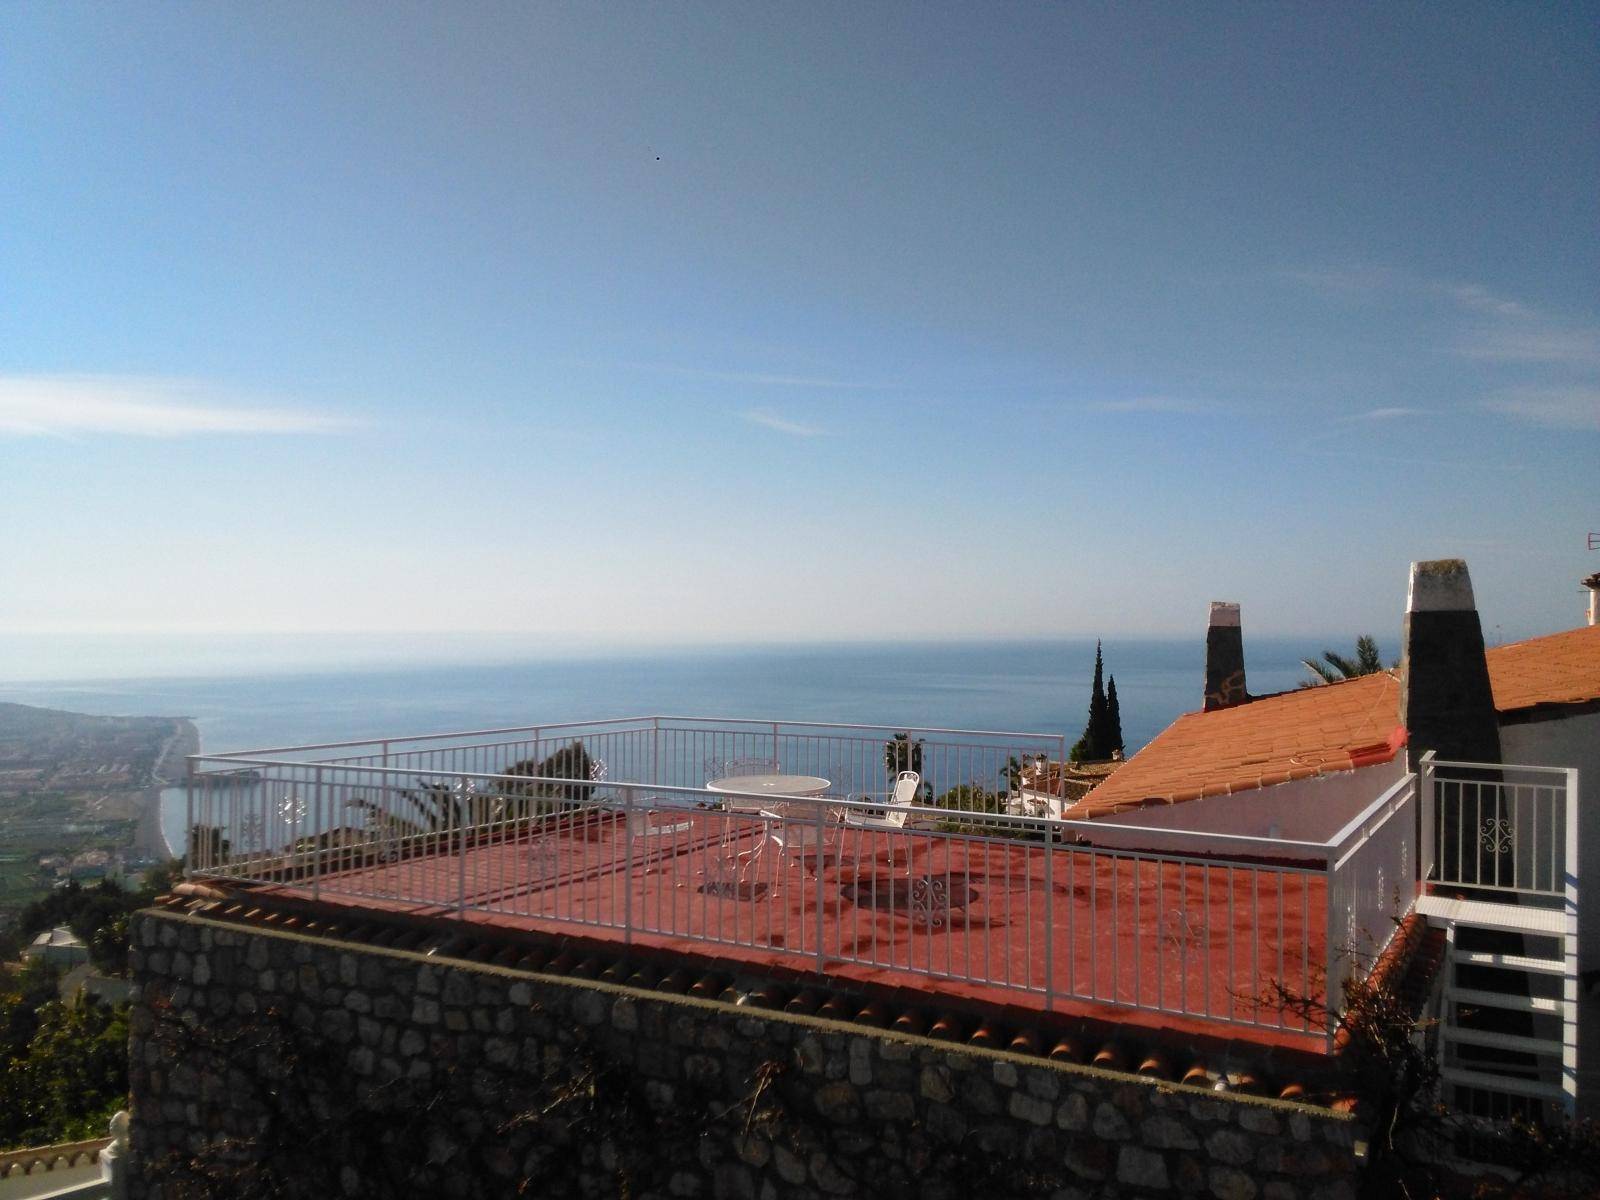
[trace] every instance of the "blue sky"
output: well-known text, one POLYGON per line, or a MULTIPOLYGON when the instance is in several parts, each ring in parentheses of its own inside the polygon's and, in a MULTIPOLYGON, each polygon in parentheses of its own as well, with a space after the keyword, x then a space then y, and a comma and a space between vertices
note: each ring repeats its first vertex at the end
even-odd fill
POLYGON ((1242 601, 1248 627, 1266 633, 1397 630, 1409 559, 1461 554, 1470 561, 1486 625, 1511 638, 1579 623, 1600 453, 1599 10, 1594 6, 968 6, 86 5, 8 4, 0 40, 0 633, 463 630, 647 640, 1199 633, 1210 598, 1242 601))

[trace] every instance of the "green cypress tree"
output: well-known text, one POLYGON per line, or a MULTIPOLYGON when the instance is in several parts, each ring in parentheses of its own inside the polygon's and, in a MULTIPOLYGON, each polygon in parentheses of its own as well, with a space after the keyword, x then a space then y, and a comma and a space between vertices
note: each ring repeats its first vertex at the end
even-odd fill
POLYGON ((1106 749, 1108 758, 1114 752, 1124 751, 1124 742, 1120 718, 1120 709, 1114 675, 1111 675, 1108 680, 1106 697, 1107 703, 1107 717, 1108 743, 1106 749))
POLYGON ((1073 749, 1071 756, 1074 760, 1096 760, 1109 756, 1109 747, 1105 744, 1107 736, 1107 700, 1104 688, 1103 662, 1101 645, 1097 640, 1097 645, 1092 690, 1087 723, 1083 735, 1073 749))

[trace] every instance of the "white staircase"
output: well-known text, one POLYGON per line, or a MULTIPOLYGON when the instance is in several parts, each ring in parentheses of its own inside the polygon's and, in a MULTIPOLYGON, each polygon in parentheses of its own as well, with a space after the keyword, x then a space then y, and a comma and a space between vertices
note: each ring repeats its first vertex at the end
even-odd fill
POLYGON ((1576 913, 1562 909, 1423 895, 1416 910, 1446 932, 1447 946, 1440 1032, 1441 1078, 1447 1087, 1446 1102, 1471 1115, 1502 1117, 1520 1113, 1534 1115, 1535 1105, 1550 1104, 1571 1116, 1576 1100, 1578 998, 1576 913), (1473 948, 1520 939, 1519 952, 1498 948, 1473 948))
POLYGON ((1575 1115, 1578 1078, 1578 773, 1575 769, 1436 761, 1431 752, 1422 759, 1422 878, 1426 883, 1415 909, 1446 934, 1445 974, 1438 1037, 1445 1102, 1465 1114, 1488 1117, 1575 1115))

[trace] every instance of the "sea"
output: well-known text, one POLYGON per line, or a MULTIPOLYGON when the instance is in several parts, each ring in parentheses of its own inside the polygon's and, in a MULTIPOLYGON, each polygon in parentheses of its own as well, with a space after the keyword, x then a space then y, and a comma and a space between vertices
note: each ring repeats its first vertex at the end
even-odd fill
MULTIPOLYGON (((501 661, 386 663, 351 666, 198 670, 191 674, 0 681, 0 700, 93 714, 189 717, 208 753, 320 742, 658 714, 1066 734, 1075 741, 1086 719, 1096 647, 1094 638, 1024 641, 907 642, 639 649, 513 655, 501 661)), ((1126 747, 1130 754, 1202 699, 1204 638, 1120 639, 1103 641, 1105 671, 1116 680, 1126 747)), ((1328 646, 1349 648, 1351 636, 1323 638, 1251 638, 1246 647, 1249 690, 1259 695, 1293 688, 1310 678, 1301 661, 1328 646)), ((162 796, 162 827, 170 846, 181 844, 185 814, 184 789, 168 788, 162 796)))

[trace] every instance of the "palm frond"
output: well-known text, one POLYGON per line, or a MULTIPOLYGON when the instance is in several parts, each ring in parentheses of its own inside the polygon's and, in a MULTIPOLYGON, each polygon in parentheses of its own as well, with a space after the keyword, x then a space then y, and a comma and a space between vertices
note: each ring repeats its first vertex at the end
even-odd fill
POLYGON ((1334 683, 1338 678, 1333 669, 1316 659, 1302 659, 1302 663, 1308 670, 1316 676, 1321 683, 1334 683))
POLYGON ((1375 673, 1383 669, 1381 657, 1375 638, 1370 635, 1362 635, 1357 639, 1356 648, 1358 673, 1363 675, 1375 673))
POLYGON ((1355 661, 1329 650, 1324 652, 1324 658, 1336 674, 1334 678, 1343 679, 1350 679, 1362 674, 1355 661))

